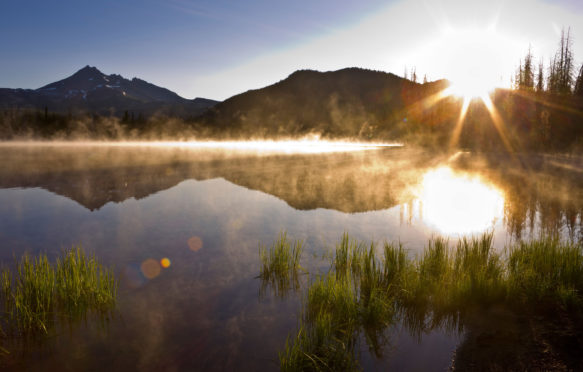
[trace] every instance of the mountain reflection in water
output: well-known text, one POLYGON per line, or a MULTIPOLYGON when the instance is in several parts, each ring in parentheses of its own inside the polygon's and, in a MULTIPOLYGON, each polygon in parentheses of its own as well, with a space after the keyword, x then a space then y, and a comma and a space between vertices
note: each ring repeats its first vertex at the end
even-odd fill
POLYGON ((153 146, 122 145, 110 146, 0 146, 0 188, 19 188, 39 187, 67 197, 92 210, 97 210, 109 202, 121 202, 129 198, 139 199, 174 186, 187 179, 200 180, 222 178, 237 185, 271 194, 283 200, 295 209, 306 210, 322 208, 351 213, 381 210, 400 205, 406 222, 421 221, 444 234, 463 234, 480 232, 495 226, 496 221, 503 219, 507 230, 516 238, 544 231, 565 232, 573 238, 580 238, 583 166, 581 158, 544 155, 530 155, 520 159, 497 155, 480 156, 463 152, 449 160, 444 156, 400 147, 381 147, 368 151, 293 155, 269 152, 227 151, 222 148, 212 148, 164 145, 160 144, 153 146))
MULTIPOLYGON (((277 369, 277 354, 296 325, 300 299, 292 294, 284 299, 267 296, 259 298, 257 243, 269 244, 282 229, 293 239, 305 239, 307 249, 303 264, 315 272, 329 269, 322 257, 345 231, 360 240, 400 240, 412 254, 419 252, 431 235, 446 234, 455 239, 458 233, 494 229, 497 248, 509 237, 513 239, 535 237, 541 232, 555 232, 573 240, 581 240, 583 205, 582 158, 545 155, 514 157, 465 153, 454 158, 405 147, 353 152, 310 154, 260 154, 177 147, 69 146, 0 146, 0 246, 0 262, 9 263, 14 253, 42 251, 53 257, 60 249, 76 243, 93 252, 108 265, 116 265, 120 279, 119 316, 105 332, 88 327, 50 344, 50 353, 40 353, 12 365, 14 370, 60 370, 64 364, 79 371, 96 364, 110 370, 234 370, 277 369)), ((363 365, 378 369, 446 369, 460 339, 439 330, 423 336, 420 342, 403 330, 394 330, 390 336, 394 348, 382 362, 365 353, 363 365)))

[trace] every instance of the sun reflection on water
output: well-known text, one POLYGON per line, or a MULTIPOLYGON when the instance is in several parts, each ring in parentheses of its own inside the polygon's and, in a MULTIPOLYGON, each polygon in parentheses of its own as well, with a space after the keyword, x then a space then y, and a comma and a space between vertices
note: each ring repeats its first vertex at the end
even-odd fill
POLYGON ((423 220, 444 234, 468 234, 482 232, 494 226, 497 220, 501 219, 503 215, 504 199, 503 193, 477 176, 454 173, 450 167, 441 167, 427 172, 423 178, 419 198, 423 220))

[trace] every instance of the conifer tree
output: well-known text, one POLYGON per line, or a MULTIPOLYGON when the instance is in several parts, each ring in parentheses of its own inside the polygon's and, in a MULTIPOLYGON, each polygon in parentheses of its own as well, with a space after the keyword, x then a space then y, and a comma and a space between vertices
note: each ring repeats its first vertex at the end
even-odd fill
POLYGON ((544 66, 542 58, 539 63, 537 76, 536 91, 539 92, 543 92, 544 90, 544 66))
POLYGON ((534 86, 534 77, 533 64, 532 62, 533 58, 532 53, 530 45, 524 60, 523 79, 522 83, 523 89, 528 90, 533 90, 534 86))
POLYGON ((533 57, 530 45, 528 51, 524 59, 524 63, 521 59, 516 75, 515 82, 515 89, 524 90, 534 90, 534 72, 532 60, 533 60, 533 57))
POLYGON ((566 32, 562 30, 559 44, 559 48, 550 62, 548 81, 548 90, 553 93, 560 93, 562 94, 571 93, 573 84, 573 77, 574 67, 573 63, 572 41, 570 33, 570 28, 568 28, 566 32))

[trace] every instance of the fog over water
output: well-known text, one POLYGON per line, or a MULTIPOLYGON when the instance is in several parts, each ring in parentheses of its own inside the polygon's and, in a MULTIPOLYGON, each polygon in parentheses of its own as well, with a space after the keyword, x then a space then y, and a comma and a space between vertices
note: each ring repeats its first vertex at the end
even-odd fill
MULTIPOLYGON (((430 237, 443 234, 453 242, 461 236, 493 231, 495 248, 502 250, 509 241, 534 238, 542 232, 559 234, 564 240, 581 241, 583 208, 583 158, 573 156, 543 155, 508 156, 470 153, 438 154, 401 146, 310 143, 300 143, 290 152, 289 142, 239 145, 196 146, 188 143, 39 145, 2 144, 0 150, 0 261, 6 265, 25 252, 45 252, 52 259, 65 247, 79 244, 115 269, 120 281, 118 313, 106 328, 90 323, 45 342, 41 348, 21 359, 17 353, 8 358, 8 369, 51 370, 78 370, 96 365, 109 370, 189 370, 278 369, 277 354, 296 325, 301 300, 297 292, 280 299, 267 292, 260 296, 258 244, 270 244, 283 229, 292 239, 303 239, 307 245, 301 265, 316 272, 326 272, 330 266, 324 255, 332 250, 344 231, 361 241, 401 241, 411 256, 421 253, 430 237)), ((397 324, 388 331, 392 343, 384 359, 376 360, 363 345, 362 365, 369 369, 379 368, 416 369, 446 369, 463 337, 437 328, 419 340, 397 324)))

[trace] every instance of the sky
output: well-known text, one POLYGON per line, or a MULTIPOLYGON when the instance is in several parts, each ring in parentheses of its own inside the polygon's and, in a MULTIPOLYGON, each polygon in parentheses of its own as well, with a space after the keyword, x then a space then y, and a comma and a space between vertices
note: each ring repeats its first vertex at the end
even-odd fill
POLYGON ((94 66, 107 74, 117 73, 127 78, 137 77, 171 90, 186 98, 202 97, 221 100, 242 92, 267 86, 283 79, 297 69, 335 70, 347 67, 359 67, 390 72, 400 75, 415 68, 420 78, 461 80, 478 70, 480 78, 490 83, 508 87, 512 73, 530 46, 537 62, 542 58, 546 66, 556 49, 562 27, 571 27, 576 66, 583 62, 583 0, 402 0, 357 2, 346 0, 307 1, 241 0, 61 0, 57 1, 3 0, 0 5, 0 87, 34 89, 69 76, 86 65, 94 66))

